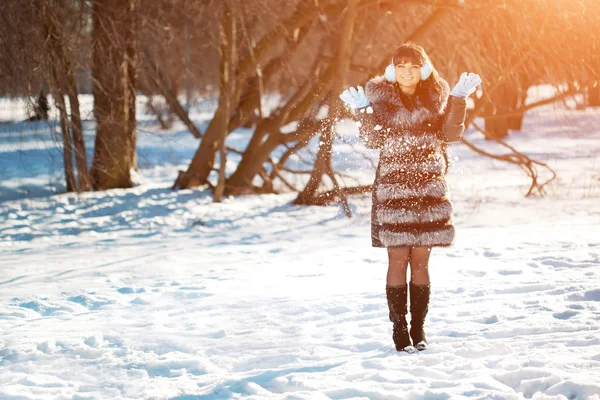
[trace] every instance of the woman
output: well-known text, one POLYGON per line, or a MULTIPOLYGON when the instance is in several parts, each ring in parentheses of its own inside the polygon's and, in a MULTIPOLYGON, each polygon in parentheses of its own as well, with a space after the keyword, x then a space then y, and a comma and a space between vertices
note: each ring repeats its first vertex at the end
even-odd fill
POLYGON ((482 81, 478 75, 463 73, 451 93, 448 84, 433 67, 422 47, 410 42, 402 45, 395 51, 392 61, 383 76, 376 76, 367 82, 365 92, 361 87, 348 89, 339 97, 357 111, 360 136, 367 148, 380 148, 380 157, 372 192, 371 234, 372 246, 387 248, 389 263, 386 285, 389 318, 393 323, 393 340, 398 351, 412 352, 426 349, 427 341, 423 328, 429 305, 430 289, 428 263, 432 247, 446 247, 452 245, 455 233, 452 218, 453 211, 444 177, 447 168, 445 153, 445 144, 459 141, 465 129, 466 99, 482 81), (409 331, 406 319, 409 291, 410 301, 411 325, 409 331), (409 263, 411 271, 409 286, 405 278, 409 263))

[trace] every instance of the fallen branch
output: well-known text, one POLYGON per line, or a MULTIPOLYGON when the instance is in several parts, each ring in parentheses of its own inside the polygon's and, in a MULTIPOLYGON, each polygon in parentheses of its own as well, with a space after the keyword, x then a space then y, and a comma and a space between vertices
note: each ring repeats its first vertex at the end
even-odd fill
POLYGON ((339 191, 332 190, 321 193, 313 197, 311 204, 316 205, 328 205, 332 203, 336 202, 335 196, 340 194, 346 196, 350 195, 363 194, 368 192, 372 190, 372 185, 361 185, 363 186, 352 187, 348 187, 340 188, 339 191))
MULTIPOLYGON (((477 147, 463 137, 461 141, 467 145, 471 149, 477 153, 494 159, 517 165, 524 169, 531 179, 532 181, 528 191, 526 197, 530 196, 536 189, 539 194, 543 196, 546 194, 544 187, 557 177, 555 171, 546 164, 528 157, 503 141, 499 139, 493 139, 498 143, 513 152, 513 154, 497 155, 487 152, 477 147), (539 174, 535 166, 541 166, 551 171, 552 177, 541 184, 538 182, 539 174)), ((470 123, 474 126, 473 127, 485 135, 489 135, 489 133, 473 122, 470 123)))

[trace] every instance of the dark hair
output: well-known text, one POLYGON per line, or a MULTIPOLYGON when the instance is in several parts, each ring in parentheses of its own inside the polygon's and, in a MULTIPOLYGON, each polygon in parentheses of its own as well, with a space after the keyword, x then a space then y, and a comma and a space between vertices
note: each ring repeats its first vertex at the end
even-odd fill
MULTIPOLYGON (((439 94, 442 90, 442 85, 439 74, 429 59, 423 47, 414 42, 409 42, 404 43, 397 48, 393 54, 392 61, 394 65, 409 62, 422 65, 428 60, 432 68, 432 72, 428 79, 419 82, 414 95, 418 97, 421 102, 427 108, 433 111, 433 106, 428 92, 434 91, 439 94)), ((413 107, 407 101, 407 96, 404 96, 397 83, 395 85, 405 106, 409 109, 413 107)))

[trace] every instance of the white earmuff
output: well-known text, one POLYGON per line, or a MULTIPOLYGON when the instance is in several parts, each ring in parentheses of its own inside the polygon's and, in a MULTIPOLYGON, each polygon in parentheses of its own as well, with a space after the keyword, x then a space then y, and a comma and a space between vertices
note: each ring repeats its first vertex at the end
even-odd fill
POLYGON ((395 67, 393 63, 391 63, 386 67, 384 76, 386 77, 384 78, 390 82, 394 82, 396 81, 395 74, 395 67))
POLYGON ((431 74, 433 70, 431 64, 427 61, 425 61, 425 62, 421 68, 420 70, 421 76, 421 80, 426 80, 431 74))

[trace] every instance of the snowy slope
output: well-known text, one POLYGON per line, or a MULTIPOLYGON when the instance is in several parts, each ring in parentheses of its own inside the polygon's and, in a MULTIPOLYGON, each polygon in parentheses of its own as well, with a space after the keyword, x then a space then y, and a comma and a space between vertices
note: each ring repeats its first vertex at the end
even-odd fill
MULTIPOLYGON (((0 168, 2 172, 0 246, 0 399, 76 398, 174 399, 523 399, 600 399, 600 162, 600 110, 571 110, 549 106, 527 115, 523 132, 514 132, 508 143, 552 166, 560 176, 546 198, 523 198, 528 182, 523 172, 496 161, 481 158, 460 143, 451 147, 452 168, 448 179, 456 214, 457 240, 453 248, 433 250, 431 261, 432 301, 426 327, 431 348, 419 354, 398 354, 393 348, 384 291, 387 262, 385 250, 370 248, 369 229, 370 196, 351 197, 352 218, 346 218, 340 207, 299 207, 290 205, 293 194, 241 197, 214 204, 206 190, 169 190, 178 169, 185 168, 198 142, 179 125, 165 134, 141 115, 138 149, 142 184, 132 189, 78 195, 50 194, 62 191, 60 155, 46 125, 0 124, 0 168)), ((356 145, 356 130, 350 122, 340 124, 341 140, 336 144, 335 165, 364 182, 372 180, 374 171, 366 156, 376 160, 376 153, 356 145)), ((470 130, 465 136, 490 150, 503 151, 470 130)), ((242 148, 249 134, 242 129, 230 137, 230 145, 242 148)), ((204 130, 211 113, 200 108, 194 118, 204 130)), ((92 148, 94 126, 88 122, 86 139, 92 148)), ((233 158, 227 169, 236 167, 233 158)))

